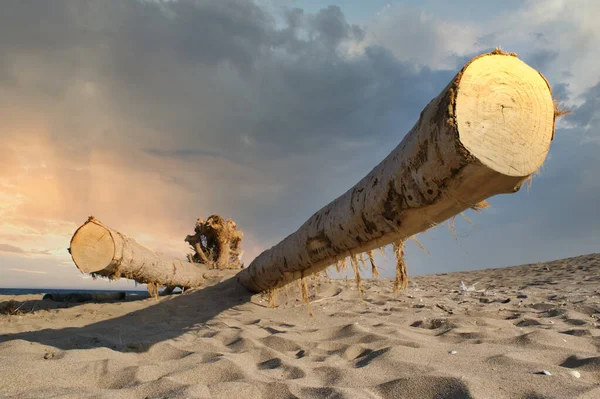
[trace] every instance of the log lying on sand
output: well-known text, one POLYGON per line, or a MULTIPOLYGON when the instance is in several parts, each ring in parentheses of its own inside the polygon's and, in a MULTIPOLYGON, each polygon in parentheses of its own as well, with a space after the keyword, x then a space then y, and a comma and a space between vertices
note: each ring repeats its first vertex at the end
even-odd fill
POLYGON ((123 277, 147 284, 151 296, 158 296, 158 287, 163 286, 188 288, 201 286, 204 280, 204 274, 208 269, 205 265, 170 258, 145 247, 134 240, 106 226, 92 216, 73 235, 70 246, 70 252, 75 264, 81 272, 117 279, 123 277))
POLYGON ((126 292, 102 292, 100 293, 70 293, 66 294, 62 293, 50 293, 43 296, 43 300, 50 300, 56 302, 81 303, 86 302, 104 302, 122 300, 126 297, 126 292))
POLYGON ((496 51, 472 59, 438 96, 427 105, 416 124, 394 150, 364 178, 344 194, 317 212, 295 232, 270 249, 262 253, 245 269, 238 274, 239 282, 249 290, 257 292, 275 288, 322 270, 342 259, 393 243, 397 243, 442 222, 493 195, 517 192, 526 179, 542 165, 548 152, 554 131, 555 111, 550 87, 542 75, 511 54, 496 51))

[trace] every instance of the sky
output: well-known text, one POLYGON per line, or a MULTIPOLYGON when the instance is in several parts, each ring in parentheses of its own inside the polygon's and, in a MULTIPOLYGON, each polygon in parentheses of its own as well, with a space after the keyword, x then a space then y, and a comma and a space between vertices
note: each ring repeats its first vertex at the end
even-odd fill
MULTIPOLYGON (((4 2, 0 18, 0 274, 0 287, 134 289, 133 282, 93 280, 77 271, 67 251, 72 233, 90 216, 160 252, 184 259, 189 249, 183 238, 192 233, 196 218, 217 214, 232 218, 244 233, 245 264, 298 228, 312 214, 358 182, 403 139, 427 103, 439 93, 468 59, 501 45, 547 76, 556 98, 573 112, 559 121, 548 159, 528 190, 490 198, 491 208, 480 214, 466 212, 472 224, 459 217, 456 222, 457 240, 445 224, 418 235, 428 254, 409 242, 406 257, 409 275, 497 267, 538 262, 600 251, 600 106, 600 2, 555 0, 486 2, 476 1, 382 1, 168 0, 51 1, 11 0, 4 2)), ((394 274, 390 250, 385 259, 377 257, 385 277, 394 274)))

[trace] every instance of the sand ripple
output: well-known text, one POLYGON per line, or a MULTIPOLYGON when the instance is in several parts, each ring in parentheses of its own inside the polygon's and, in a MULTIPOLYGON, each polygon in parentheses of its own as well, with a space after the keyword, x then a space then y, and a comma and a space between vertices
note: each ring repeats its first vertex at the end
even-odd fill
MULTIPOLYGON (((364 280, 364 299, 358 299, 353 281, 316 281, 310 284, 314 317, 310 317, 293 286, 278 293, 279 308, 269 309, 267 297, 250 296, 230 281, 218 281, 204 290, 161 299, 45 308, 19 315, 0 314, 0 397, 29 398, 63 397, 82 398, 526 398, 600 398, 600 293, 598 286, 600 271, 600 255, 590 255, 542 264, 413 278, 415 285, 396 297, 392 295, 390 281, 364 280), (461 291, 458 283, 476 284, 481 291, 461 291)), ((40 298, 24 298, 35 303, 40 298)))

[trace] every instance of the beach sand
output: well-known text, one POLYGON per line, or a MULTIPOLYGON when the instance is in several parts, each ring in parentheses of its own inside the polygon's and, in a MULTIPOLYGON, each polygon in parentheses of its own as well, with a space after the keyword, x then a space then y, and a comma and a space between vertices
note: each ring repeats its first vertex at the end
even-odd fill
POLYGON ((310 281, 313 318, 308 313, 295 284, 277 293, 278 308, 270 308, 266 295, 250 295, 233 280, 214 281, 211 286, 182 295, 111 303, 61 304, 41 300, 41 295, 0 298, 0 397, 21 398, 358 398, 600 398, 600 253, 556 261, 516 267, 434 275, 411 278, 408 289, 394 297, 391 279, 363 280, 364 295, 359 299, 354 280, 310 281), (461 279, 467 288, 476 283, 473 292, 459 289, 461 279))

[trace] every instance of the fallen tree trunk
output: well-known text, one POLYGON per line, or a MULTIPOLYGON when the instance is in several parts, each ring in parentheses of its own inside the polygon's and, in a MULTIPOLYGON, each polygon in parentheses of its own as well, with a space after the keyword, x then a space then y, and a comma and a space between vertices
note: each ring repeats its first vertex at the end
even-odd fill
POLYGON ((393 151, 364 178, 344 194, 317 212, 295 232, 270 249, 262 253, 245 269, 238 274, 239 282, 249 290, 257 292, 275 288, 322 270, 343 259, 393 243, 400 243, 411 236, 442 222, 493 195, 517 192, 526 179, 544 163, 554 133, 555 111, 550 87, 542 75, 511 54, 496 51, 472 59, 439 95, 426 106, 416 124, 393 151))
POLYGON ((170 258, 145 247, 134 240, 106 226, 92 216, 73 235, 69 250, 75 264, 81 272, 116 279, 123 277, 142 283, 148 284, 148 290, 152 296, 157 296, 159 286, 190 288, 202 285, 207 267, 203 265, 170 258))

